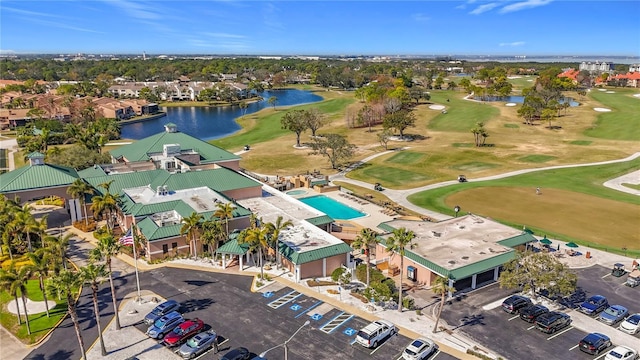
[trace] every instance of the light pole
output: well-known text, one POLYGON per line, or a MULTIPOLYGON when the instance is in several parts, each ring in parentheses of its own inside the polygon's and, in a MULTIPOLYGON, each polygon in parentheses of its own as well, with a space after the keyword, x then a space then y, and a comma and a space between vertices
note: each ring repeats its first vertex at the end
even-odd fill
POLYGON ((461 208, 459 207, 461 206, 456 205, 454 208, 455 216, 457 219, 457 216, 461 208))
POLYGON ((307 320, 304 324, 299 327, 293 334, 293 335, 282 344, 277 345, 259 354, 259 357, 264 358, 267 353, 272 350, 281 346, 284 348, 284 360, 288 360, 288 344, 302 328, 310 324, 310 320, 307 320))

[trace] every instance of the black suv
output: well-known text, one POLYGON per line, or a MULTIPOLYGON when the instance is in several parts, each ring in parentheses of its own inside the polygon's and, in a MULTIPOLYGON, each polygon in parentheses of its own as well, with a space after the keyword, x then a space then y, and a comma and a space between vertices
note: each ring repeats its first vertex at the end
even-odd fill
POLYGON ((563 328, 567 326, 571 323, 571 319, 569 315, 559 312, 547 312, 537 317, 535 321, 536 328, 543 332, 548 333, 553 333, 559 329, 563 328))
POLYGON ((530 299, 526 297, 518 295, 513 295, 503 301, 502 305, 502 309, 508 313, 512 314, 517 313, 521 309, 526 307, 532 305, 532 303, 530 299))
POLYGON ((592 355, 596 355, 612 345, 609 337, 600 333, 590 333, 582 339, 579 343, 579 347, 581 351, 588 353, 592 355))
POLYGON ((520 318, 530 323, 533 323, 537 317, 545 313, 549 312, 548 308, 544 306, 540 305, 532 305, 527 307, 520 310, 520 318))

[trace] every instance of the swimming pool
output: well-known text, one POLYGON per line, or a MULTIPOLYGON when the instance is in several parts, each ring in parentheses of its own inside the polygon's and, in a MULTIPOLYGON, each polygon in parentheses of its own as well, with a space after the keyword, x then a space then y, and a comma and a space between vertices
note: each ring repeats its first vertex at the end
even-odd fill
POLYGON ((298 195, 302 195, 307 193, 307 191, 305 190, 293 190, 286 192, 287 195, 291 195, 293 196, 298 195))
POLYGON ((359 211, 323 195, 318 195, 297 199, 300 201, 326 214, 334 219, 347 220, 366 216, 367 214, 359 211))

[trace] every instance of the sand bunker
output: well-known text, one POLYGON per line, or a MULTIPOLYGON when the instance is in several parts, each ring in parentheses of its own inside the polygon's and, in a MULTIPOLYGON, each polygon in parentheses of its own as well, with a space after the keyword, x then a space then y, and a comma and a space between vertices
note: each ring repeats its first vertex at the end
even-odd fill
POLYGON ((632 96, 639 98, 640 98, 640 94, 635 94, 632 96))
POLYGON ((514 103, 506 103, 505 106, 510 107, 516 106, 518 104, 514 103))
POLYGON ((430 105, 429 108, 433 110, 441 110, 445 109, 445 106, 441 105, 430 105))
POLYGON ((594 108, 595 111, 600 112, 610 112, 611 110, 612 109, 605 108, 601 108, 597 107, 599 108, 594 108))
MULTIPOLYGON (((28 298, 26 302, 27 304, 28 314, 33 314, 45 312, 46 310, 45 301, 33 301, 28 298)), ((15 299, 7 304, 7 310, 13 314, 17 314, 16 308, 16 304, 15 299)), ((21 316, 25 314, 22 300, 19 298, 18 300, 20 312, 21 316)), ((56 305, 55 301, 48 300, 49 310, 53 309, 56 305)))
POLYGON ((616 92, 614 91, 607 91, 605 93, 611 94, 616 92))
POLYGON ((599 91, 603 91, 603 92, 607 90, 605 89, 598 89, 599 91))

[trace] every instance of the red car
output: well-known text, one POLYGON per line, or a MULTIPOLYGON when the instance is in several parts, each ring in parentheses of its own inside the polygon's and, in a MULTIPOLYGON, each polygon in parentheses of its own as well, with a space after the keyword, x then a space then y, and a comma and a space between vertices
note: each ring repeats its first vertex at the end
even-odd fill
POLYGON ((197 318, 187 320, 178 326, 164 337, 163 343, 169 347, 173 347, 181 344, 192 336, 197 334, 203 330, 204 326, 204 322, 197 318))

